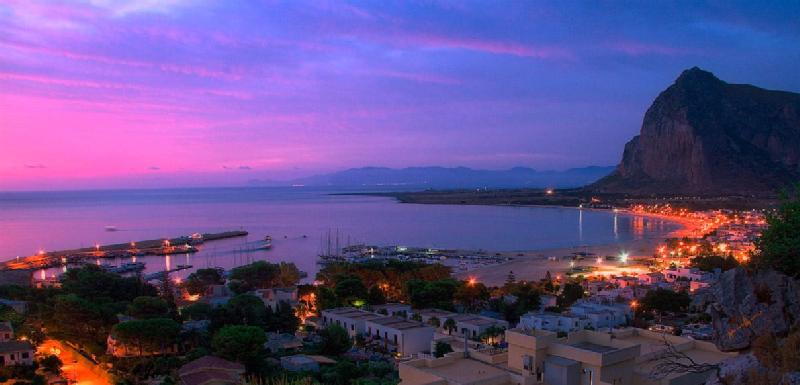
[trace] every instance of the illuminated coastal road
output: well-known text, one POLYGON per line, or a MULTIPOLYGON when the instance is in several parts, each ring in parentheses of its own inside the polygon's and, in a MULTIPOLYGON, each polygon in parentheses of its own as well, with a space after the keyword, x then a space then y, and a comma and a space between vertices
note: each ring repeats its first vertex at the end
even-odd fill
POLYGON ((46 340, 39 346, 38 350, 40 354, 48 355, 53 354, 59 357, 63 363, 62 372, 62 376, 69 379, 70 383, 81 385, 111 385, 110 375, 101 368, 78 354, 72 349, 66 346, 59 341, 55 340, 46 340))

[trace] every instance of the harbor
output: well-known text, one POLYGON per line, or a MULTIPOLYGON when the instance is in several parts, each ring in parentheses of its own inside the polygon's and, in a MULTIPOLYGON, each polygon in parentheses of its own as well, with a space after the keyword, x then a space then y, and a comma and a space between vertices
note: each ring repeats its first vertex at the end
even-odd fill
MULTIPOLYGON (((248 232, 243 230, 235 230, 215 233, 194 233, 190 235, 166 239, 156 239, 104 245, 96 244, 94 247, 54 251, 39 250, 37 254, 25 257, 20 257, 3 263, 0 268, 4 270, 39 269, 46 269, 63 266, 93 263, 105 259, 124 259, 151 256, 161 256, 165 257, 177 254, 190 254, 198 252, 198 246, 208 242, 248 236, 248 232)), ((115 267, 122 272, 134 271, 138 265, 132 260, 133 265, 115 267)))

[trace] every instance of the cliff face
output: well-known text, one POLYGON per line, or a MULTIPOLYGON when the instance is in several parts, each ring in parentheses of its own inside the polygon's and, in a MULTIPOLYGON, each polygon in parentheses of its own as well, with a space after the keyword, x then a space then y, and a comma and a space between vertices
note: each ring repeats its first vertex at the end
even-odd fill
POLYGON ((673 84, 659 95, 645 114, 640 134, 626 144, 622 160, 613 173, 588 187, 596 191, 653 194, 679 193, 724 195, 773 193, 777 190, 800 179, 800 94, 767 90, 748 85, 729 84, 716 78, 713 74, 695 67, 683 72, 673 84))

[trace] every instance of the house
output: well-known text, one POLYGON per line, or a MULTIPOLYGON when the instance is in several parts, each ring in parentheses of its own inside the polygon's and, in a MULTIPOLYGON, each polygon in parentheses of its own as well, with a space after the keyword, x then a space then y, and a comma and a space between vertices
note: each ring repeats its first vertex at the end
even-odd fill
POLYGON ((696 373, 685 371, 668 374, 663 378, 655 379, 650 376, 651 371, 666 359, 662 355, 667 349, 665 341, 673 348, 700 364, 716 364, 737 354, 721 352, 711 343, 637 329, 627 328, 604 332, 582 330, 574 332, 563 338, 558 338, 557 334, 549 331, 513 329, 506 331, 507 349, 468 348, 468 355, 458 350, 439 358, 426 357, 399 363, 399 372, 402 385, 590 385, 598 384, 613 385, 701 385, 712 375, 713 369, 696 373))
POLYGON ((638 277, 628 276, 616 276, 611 279, 611 282, 620 288, 624 288, 637 285, 639 281, 638 277))
POLYGON ((19 314, 24 314, 28 311, 27 301, 22 301, 6 299, 0 299, 0 304, 4 305, 9 307, 19 314))
POLYGON ((434 324, 438 323, 438 332, 450 334, 450 330, 445 327, 445 323, 447 319, 451 319, 456 322, 456 327, 455 331, 463 335, 465 332, 468 337, 478 339, 489 329, 493 327, 497 328, 508 329, 509 325, 507 321, 485 316, 473 314, 457 313, 436 309, 424 309, 417 312, 424 324, 434 324))
POLYGON ((549 307, 553 307, 557 306, 557 296, 551 295, 541 295, 540 298, 540 308, 542 311, 547 308, 549 307))
POLYGON ((714 279, 714 274, 702 271, 696 268, 684 268, 679 267, 675 268, 670 268, 663 271, 665 277, 665 281, 671 283, 679 280, 682 281, 708 281, 714 279))
POLYGON ((299 302, 298 299, 298 291, 297 287, 286 287, 282 288, 272 288, 255 290, 254 295, 256 296, 264 302, 265 306, 270 308, 274 311, 276 311, 280 302, 286 302, 293 308, 297 306, 299 302))
POLYGON ((396 352, 398 355, 405 356, 430 350, 430 342, 433 338, 434 328, 430 326, 414 321, 399 317, 382 317, 365 321, 366 335, 383 345, 388 350, 396 352))
POLYGON ((372 306, 372 310, 376 313, 392 316, 397 316, 406 317, 412 313, 411 306, 407 304, 397 303, 389 303, 381 305, 376 305, 372 306))
POLYGON ((561 332, 563 333, 581 330, 589 326, 589 320, 585 317, 581 317, 576 315, 562 314, 550 312, 530 312, 521 316, 517 328, 527 330, 544 330, 554 332, 561 332))
POLYGON ((228 303, 228 302, 234 295, 226 285, 210 285, 206 290, 206 291, 199 301, 206 303, 213 306, 222 306, 228 303))
POLYGON ((264 345, 265 350, 271 353, 288 352, 294 351, 303 347, 303 343, 302 340, 291 334, 285 333, 268 333, 267 340, 264 345))
POLYGON ((281 367, 287 371, 296 372, 319 372, 319 363, 311 357, 306 355, 299 354, 297 355, 289 356, 285 356, 280 358, 281 367))
POLYGON ((17 340, 15 338, 13 328, 9 321, 0 322, 0 366, 21 365, 29 365, 33 364, 35 348, 30 342, 17 340))
POLYGON ((641 285, 653 285, 666 280, 663 274, 659 272, 650 272, 648 273, 639 274, 638 279, 641 285))
POLYGON ((245 371, 244 365, 213 356, 204 356, 188 363, 182 366, 178 369, 178 374, 182 385, 232 385, 239 384, 245 371))
POLYGON ((329 309, 321 311, 323 323, 326 326, 334 324, 341 326, 347 330, 349 335, 352 337, 365 334, 366 328, 364 323, 368 320, 380 318, 384 318, 386 316, 350 307, 344 307, 342 308, 329 309))
POLYGON ((589 326, 595 329, 617 327, 626 324, 632 316, 632 312, 630 308, 627 304, 605 304, 597 303, 587 300, 580 300, 569 308, 569 313, 572 314, 586 317, 589 321, 589 326))

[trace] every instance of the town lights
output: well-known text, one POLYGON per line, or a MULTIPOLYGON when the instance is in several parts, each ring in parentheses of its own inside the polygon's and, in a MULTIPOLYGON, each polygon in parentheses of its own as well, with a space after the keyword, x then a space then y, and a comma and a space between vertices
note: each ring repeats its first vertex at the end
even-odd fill
POLYGON ((474 286, 477 282, 476 278, 472 277, 471 276, 468 280, 469 287, 470 286, 474 286))
POLYGON ((619 257, 620 261, 624 264, 627 263, 628 257, 629 256, 628 253, 623 253, 625 252, 621 253, 619 257))

